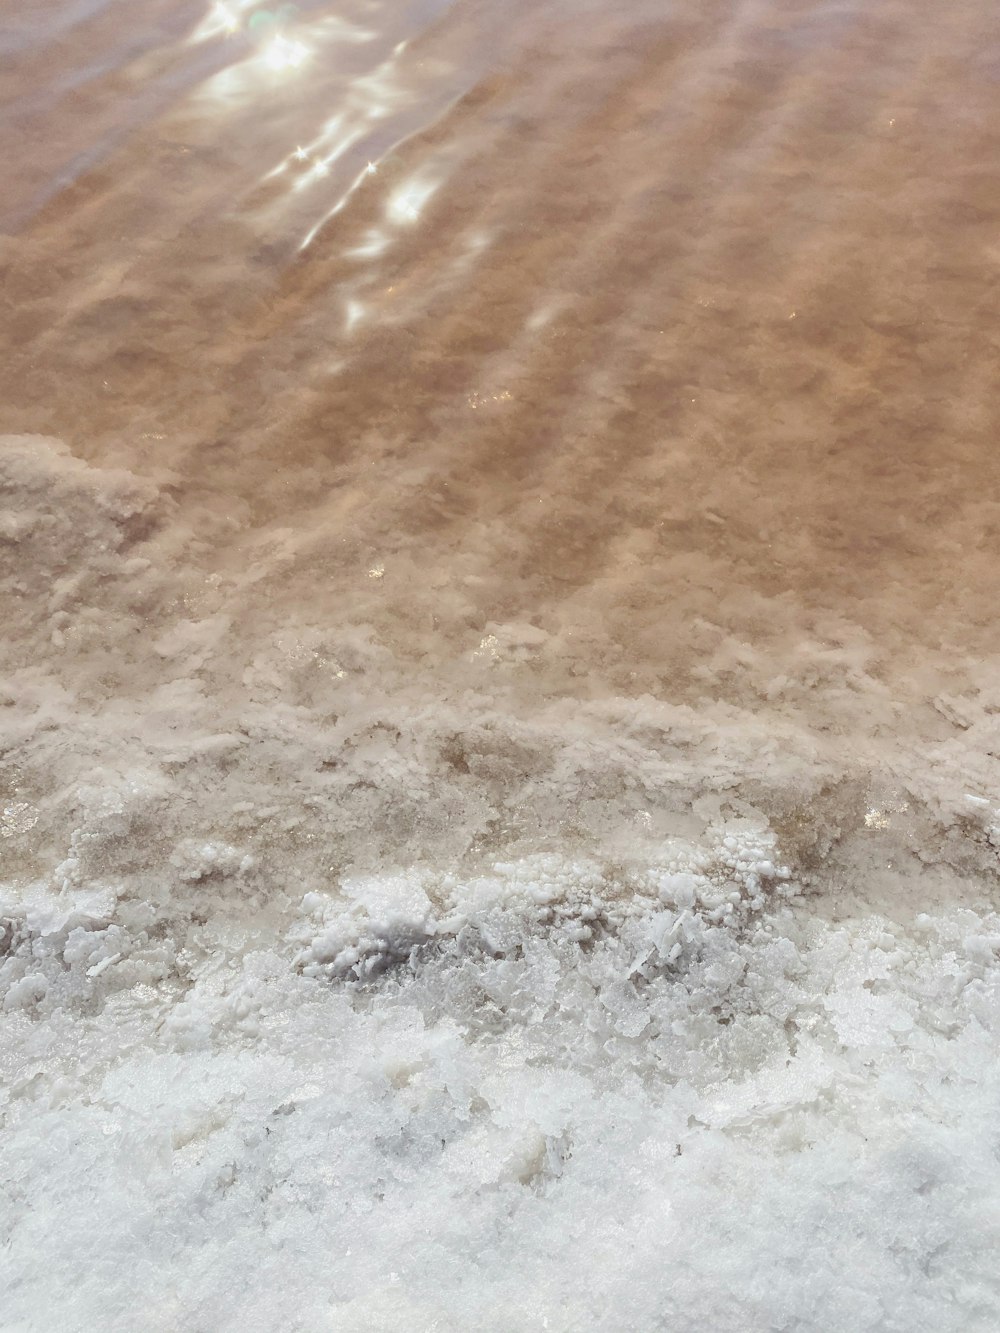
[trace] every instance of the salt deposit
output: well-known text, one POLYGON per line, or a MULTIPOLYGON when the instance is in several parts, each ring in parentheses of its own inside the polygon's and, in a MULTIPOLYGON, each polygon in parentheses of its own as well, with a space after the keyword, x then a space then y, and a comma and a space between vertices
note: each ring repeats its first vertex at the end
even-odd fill
POLYGON ((995 620, 997 422, 988 280, 997 257, 988 176, 996 85, 982 6, 705 6, 526 4, 307 5, 279 16, 251 3, 79 8, 61 1, 4 15, 10 182, 0 246, 7 314, 0 337, 0 821, 0 1329, 33 1333, 337 1330, 793 1333, 993 1333, 1000 1324, 1000 1137, 1000 666, 995 620))

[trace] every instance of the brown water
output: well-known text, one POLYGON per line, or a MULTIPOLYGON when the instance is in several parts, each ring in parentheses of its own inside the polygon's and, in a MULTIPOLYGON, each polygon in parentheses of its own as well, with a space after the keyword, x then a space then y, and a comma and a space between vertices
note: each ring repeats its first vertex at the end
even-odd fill
MULTIPOLYGON (((356 629, 436 690, 492 678, 520 698, 634 698, 741 711, 765 727, 794 714, 812 735, 839 735, 848 749, 904 732, 943 744, 997 708, 995 570, 1000 533, 997 352, 999 20, 981 2, 574 4, 567 0, 300 6, 278 18, 250 4, 3 2, 3 266, 0 391, 4 429, 60 437, 88 464, 121 467, 155 488, 156 586, 124 594, 130 620, 107 618, 110 593, 93 594, 90 631, 62 612, 59 659, 45 668, 80 700, 136 699, 192 673, 218 710, 237 709, 261 644, 293 626, 278 675, 297 661, 343 664, 301 637, 356 629), (181 618, 181 648, 155 641, 181 618)), ((9 650, 22 670, 50 654, 51 628, 34 605, 9 650)), ((327 683, 279 687, 324 717, 327 683)))

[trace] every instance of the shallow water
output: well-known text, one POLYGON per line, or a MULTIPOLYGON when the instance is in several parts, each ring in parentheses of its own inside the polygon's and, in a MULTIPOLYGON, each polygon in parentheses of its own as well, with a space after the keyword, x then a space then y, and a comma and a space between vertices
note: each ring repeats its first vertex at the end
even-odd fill
POLYGON ((62 1301, 66 1328, 447 1329, 995 1329, 992 1085, 997 1059, 1000 682, 995 606, 1000 517, 998 345, 1000 20, 985 4, 536 0, 208 6, 200 0, 0 0, 0 495, 3 1012, 16 1327, 45 1329, 45 1301, 62 1301), (121 1267, 147 1273, 143 1314, 121 1267), (79 1220, 95 1198, 103 1227, 79 1220))
POLYGON ((469 618, 585 628, 585 647, 558 651, 559 687, 571 671, 677 699, 698 691, 696 670, 726 633, 779 661, 802 638, 836 643, 859 627, 891 686, 913 707, 926 692, 916 664, 947 673, 957 654, 993 652, 992 567, 997 554, 995 316, 997 23, 981 4, 713 4, 701 6, 534 4, 305 5, 273 25, 252 7, 170 4, 8 6, 4 30, 5 296, 0 388, 8 428, 60 436, 87 460, 124 464, 144 477, 174 470, 182 513, 197 513, 210 493, 241 530, 212 536, 219 548, 245 540, 246 524, 287 524, 325 550, 336 590, 407 652, 446 656, 469 645, 469 618), (365 582, 365 562, 386 567, 376 590, 365 582))

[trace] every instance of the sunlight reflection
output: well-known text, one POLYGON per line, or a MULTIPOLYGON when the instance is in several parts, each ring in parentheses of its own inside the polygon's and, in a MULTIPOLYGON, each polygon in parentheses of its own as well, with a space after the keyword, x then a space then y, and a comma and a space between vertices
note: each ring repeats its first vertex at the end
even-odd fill
POLYGON ((221 38, 231 44, 235 58, 232 64, 207 82, 206 87, 220 100, 232 100, 234 96, 252 94, 262 69, 278 75, 302 70, 319 50, 333 44, 361 44, 373 40, 378 34, 335 15, 306 21, 299 18, 294 5, 284 4, 274 9, 262 8, 258 0, 217 0, 189 38, 190 44, 221 38))
POLYGON ((372 164, 370 163, 362 169, 348 188, 333 207, 310 229, 299 247, 300 251, 306 249, 312 242, 321 229, 344 208, 350 199, 358 189, 373 173, 371 169, 372 164))
MULTIPOLYGON (((328 175, 331 166, 337 162, 344 153, 362 137, 362 132, 358 129, 345 134, 329 151, 322 156, 314 159, 314 166, 298 180, 293 188, 297 190, 301 188, 312 180, 328 175)), ((309 160, 309 154, 305 158, 296 160, 309 160)))
POLYGON ((366 309, 363 303, 356 300, 351 299, 346 302, 345 311, 345 333, 349 334, 365 316, 366 309))
POLYGON ((219 2, 213 5, 192 36, 192 41, 203 41, 219 35, 233 35, 240 29, 245 11, 250 8, 250 0, 230 0, 226 3, 219 2))
POLYGON ((345 257, 360 260, 376 258, 386 251, 390 243, 388 237, 382 232, 376 229, 370 229, 362 243, 344 252, 345 257))
MULTIPOLYGON (((260 217, 277 212, 297 195, 317 194, 319 215, 301 242, 300 251, 310 245, 321 229, 345 208, 362 185, 382 186, 382 166, 395 168, 398 146, 407 139, 384 128, 417 99, 423 76, 409 70, 408 41, 396 41, 360 71, 326 58, 329 48, 342 43, 354 45, 380 40, 376 23, 370 29, 334 13, 321 16, 298 12, 293 5, 274 0, 265 9, 259 0, 207 0, 205 17, 191 34, 189 42, 216 41, 232 58, 202 85, 198 97, 233 109, 257 100, 273 82, 295 76, 309 77, 309 102, 322 79, 323 97, 332 99, 332 111, 311 136, 302 134, 301 122, 282 159, 263 169, 262 182, 281 177, 285 190, 271 194, 260 217)), ((399 182, 396 169, 392 169, 386 195, 379 189, 382 218, 390 226, 371 229, 348 252, 352 258, 372 260, 392 244, 392 231, 416 224, 442 181, 423 175, 399 182)), ((372 18, 380 7, 377 1, 364 10, 372 18)))
MULTIPOLYGON (((220 36, 229 37, 245 32, 258 45, 267 48, 282 68, 295 67, 300 63, 298 48, 302 48, 302 60, 309 52, 309 48, 287 35, 290 29, 301 27, 295 7, 287 3, 275 9, 262 8, 258 0, 217 0, 201 22, 194 30, 189 40, 193 43, 203 42, 220 36)), ((310 37, 320 44, 335 42, 357 44, 371 41, 377 36, 376 32, 359 26, 337 15, 329 15, 308 21, 310 37)))
POLYGON ((386 208, 387 218, 398 225, 405 225, 417 221, 426 204, 437 188, 437 182, 415 179, 411 179, 393 191, 389 198, 386 208))
POLYGON ((300 68, 309 56, 309 50, 302 42, 287 38, 279 34, 273 38, 265 48, 263 54, 264 61, 269 68, 276 71, 300 68))
POLYGON ((225 32, 229 34, 235 33, 239 27, 239 19, 228 6, 220 4, 216 9, 217 21, 225 32))

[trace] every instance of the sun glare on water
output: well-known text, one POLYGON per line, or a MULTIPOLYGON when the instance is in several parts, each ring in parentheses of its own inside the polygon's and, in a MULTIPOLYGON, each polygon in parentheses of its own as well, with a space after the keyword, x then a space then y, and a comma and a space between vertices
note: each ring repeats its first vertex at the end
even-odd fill
POLYGON ((263 58, 268 68, 277 71, 291 70, 300 68, 308 58, 309 50, 302 42, 279 35, 274 37, 264 49, 263 58))

